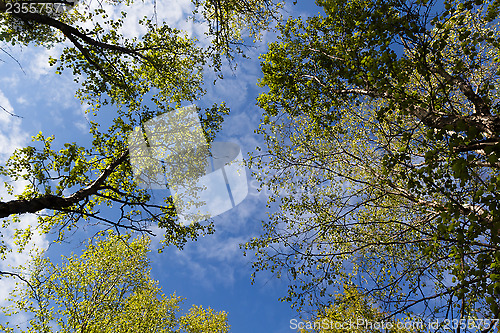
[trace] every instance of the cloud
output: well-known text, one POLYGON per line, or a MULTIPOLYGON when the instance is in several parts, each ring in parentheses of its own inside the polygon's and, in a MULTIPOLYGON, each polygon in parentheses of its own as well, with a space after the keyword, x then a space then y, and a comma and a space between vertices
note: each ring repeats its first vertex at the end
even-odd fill
MULTIPOLYGON (((174 270, 186 278, 186 283, 200 286, 205 289, 212 290, 220 286, 227 287, 234 286, 238 278, 249 279, 252 256, 244 257, 240 245, 258 234, 261 228, 261 220, 265 218, 267 196, 256 192, 254 188, 249 188, 249 194, 244 201, 234 208, 218 216, 213 219, 216 230, 215 234, 204 237, 195 242, 188 242, 182 251, 168 248, 163 254, 154 254, 153 266, 160 271, 160 276, 174 270)), ((227 66, 224 69, 224 79, 218 80, 213 86, 215 75, 211 69, 206 69, 206 84, 207 94, 196 104, 203 108, 215 103, 219 104, 223 102, 231 109, 231 113, 224 117, 223 128, 216 138, 215 142, 231 142, 238 143, 242 149, 243 154, 253 151, 262 139, 254 133, 254 129, 258 128, 261 114, 254 101, 259 92, 256 82, 260 76, 260 65, 255 61, 243 59, 234 71, 227 66)), ((248 53, 253 59, 257 59, 260 49, 250 49, 248 53)), ((153 248, 157 247, 160 237, 154 237, 153 242, 153 248)), ((156 235, 161 235, 163 230, 155 230, 156 235)), ((247 169, 247 179, 251 180, 250 175, 247 169)))
MULTIPOLYGON (((16 267, 26 264, 30 258, 30 252, 37 249, 46 249, 48 245, 48 241, 45 235, 39 233, 36 229, 37 221, 37 216, 30 214, 25 214, 20 217, 19 222, 12 222, 7 227, 3 227, 0 236, 2 240, 8 249, 12 249, 11 253, 7 253, 5 259, 0 260, 0 270, 10 272, 16 271, 16 267), (23 229, 31 228, 33 232, 32 238, 27 246, 23 251, 19 251, 19 247, 15 242, 14 236, 17 229, 23 230, 23 229)), ((29 139, 28 134, 22 130, 22 119, 13 116, 6 112, 14 113, 14 109, 8 99, 1 90, 0 93, 0 105, 6 110, 0 110, 0 161, 5 162, 15 149, 26 145, 29 139)), ((16 285, 16 279, 2 277, 0 280, 0 305, 4 306, 8 304, 7 300, 10 293, 16 285)), ((21 193, 27 183, 26 181, 17 181, 11 183, 14 188, 14 193, 21 193)), ((5 188, 0 189, 0 196, 2 201, 10 200, 15 198, 7 193, 5 188)), ((5 179, 0 180, 5 182, 5 179)))
POLYGON ((52 73, 53 70, 51 66, 49 65, 48 60, 50 56, 57 58, 60 53, 63 45, 59 44, 53 48, 40 50, 40 48, 35 49, 31 48, 29 49, 28 53, 36 53, 31 55, 29 65, 29 73, 31 77, 32 75, 36 81, 42 76, 52 73))
POLYGON ((8 156, 13 153, 15 149, 23 146, 28 141, 29 137, 27 133, 22 130, 20 118, 13 116, 15 113, 13 108, 10 102, 1 90, 0 91, 0 161, 5 161, 8 156))
POLYGON ((238 245, 248 240, 246 235, 240 234, 233 235, 225 231, 223 227, 216 226, 217 230, 215 234, 203 237, 194 242, 188 242, 182 250, 171 247, 167 248, 165 252, 160 254, 156 253, 155 249, 159 244, 159 239, 164 231, 160 230, 155 230, 158 236, 152 239, 153 257, 152 261, 154 268, 160 270, 160 275, 168 274, 169 271, 174 270, 183 276, 187 280, 208 290, 213 290, 217 285, 232 286, 235 282, 235 277, 241 273, 239 270, 247 265, 247 261, 238 245))
MULTIPOLYGON (((109 19, 116 20, 122 17, 122 11, 127 13, 123 25, 119 32, 126 38, 140 37, 146 33, 145 26, 138 22, 146 17, 159 25, 164 22, 171 26, 185 31, 190 36, 199 35, 200 31, 204 32, 205 28, 200 28, 201 24, 194 24, 186 19, 194 8, 190 0, 150 1, 136 1, 128 5, 124 4, 114 5, 108 2, 92 1, 79 4, 80 11, 85 11, 97 9, 98 7, 104 9, 109 16, 109 19)), ((95 23, 99 23, 105 30, 107 25, 105 21, 109 20, 96 17, 91 21, 84 22, 82 27, 92 29, 95 23)))
MULTIPOLYGON (((21 273, 18 268, 20 266, 26 267, 32 256, 36 251, 42 251, 48 248, 49 243, 47 237, 36 230, 37 222, 37 217, 32 214, 26 214, 21 216, 18 223, 12 223, 7 227, 3 227, 1 237, 7 247, 13 250, 5 255, 5 259, 0 260, 0 271, 15 273, 21 273), (21 252, 15 242, 14 235, 17 229, 24 230, 29 228, 34 231, 32 236, 27 246, 21 252)), ((27 287, 18 278, 10 276, 11 277, 2 276, 0 279, 0 307, 5 307, 12 304, 9 300, 12 296, 10 295, 14 289, 27 287)), ((29 320, 25 314, 21 313, 9 318, 10 324, 19 324, 29 320)))
POLYGON ((77 118, 77 119, 74 123, 74 125, 81 133, 85 135, 89 134, 90 122, 86 113, 90 106, 86 103, 82 103, 79 108, 75 108, 74 114, 77 118))
MULTIPOLYGON (((182 271, 186 278, 207 289, 214 289, 216 285, 232 286, 235 281, 235 277, 238 273, 238 268, 245 266, 243 254, 239 248, 239 244, 245 241, 246 237, 228 237, 217 232, 216 234, 208 236, 193 243, 188 244, 182 251, 178 251, 167 253, 170 259, 174 260, 176 265, 182 267, 182 271)), ((164 260, 159 260, 155 262, 161 262, 164 260)))

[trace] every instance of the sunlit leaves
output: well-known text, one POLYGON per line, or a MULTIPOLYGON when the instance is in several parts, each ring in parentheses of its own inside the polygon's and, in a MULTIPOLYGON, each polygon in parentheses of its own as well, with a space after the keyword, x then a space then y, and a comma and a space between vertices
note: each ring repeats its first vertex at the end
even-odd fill
POLYGON ((497 274, 497 266, 490 266, 498 255, 499 198, 498 193, 500 130, 498 114, 498 25, 497 19, 482 1, 445 2, 445 10, 431 2, 353 1, 319 1, 327 15, 306 19, 290 19, 280 27, 280 41, 270 45, 268 54, 262 56, 263 85, 270 89, 257 100, 264 112, 260 131, 266 140, 268 155, 256 155, 251 163, 261 167, 260 180, 271 192, 270 207, 279 207, 264 224, 265 234, 246 245, 256 253, 255 268, 286 272, 292 279, 287 300, 298 306, 332 300, 328 295, 345 281, 355 279, 358 287, 368 291, 390 312, 397 314, 412 307, 410 298, 432 310, 428 315, 451 314, 456 306, 464 313, 485 317, 498 316, 497 308, 484 303, 486 296, 498 300, 491 274, 497 274), (442 282, 453 277, 455 282, 442 282))
POLYGON ((343 293, 336 295, 334 305, 318 310, 317 315, 304 323, 305 329, 297 330, 302 333, 336 333, 351 332, 362 333, 366 332, 375 333, 383 332, 390 333, 421 332, 419 326, 423 328, 424 323, 416 321, 411 322, 411 318, 405 318, 409 324, 405 328, 405 321, 401 320, 400 321, 388 320, 384 317, 387 316, 371 302, 370 298, 364 295, 353 286, 346 284, 344 287, 343 293))
POLYGON ((225 312, 216 312, 210 308, 204 309, 199 306, 193 306, 185 315, 179 315, 183 299, 174 294, 168 297, 163 294, 156 281, 152 280, 150 274, 151 269, 147 255, 149 251, 149 240, 145 236, 132 239, 128 236, 121 236, 111 233, 101 233, 89 242, 82 254, 62 258, 62 263, 55 264, 40 254, 30 262, 26 282, 20 282, 14 295, 12 307, 3 309, 6 314, 21 313, 29 318, 29 322, 12 327, 7 323, 0 325, 3 330, 17 332, 187 332, 192 333, 208 331, 222 333, 228 332, 227 316, 225 312))

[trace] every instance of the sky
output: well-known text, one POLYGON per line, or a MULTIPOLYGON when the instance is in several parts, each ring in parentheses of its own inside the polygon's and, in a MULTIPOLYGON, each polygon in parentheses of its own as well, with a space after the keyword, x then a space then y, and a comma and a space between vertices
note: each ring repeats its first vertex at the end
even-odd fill
MULTIPOLYGON (((217 233, 189 243, 181 251, 171 247, 161 254, 154 251, 158 240, 153 238, 153 250, 150 255, 153 278, 158 280, 165 294, 173 293, 186 298, 185 309, 195 304, 227 312, 232 332, 291 332, 289 321, 299 315, 287 304, 277 300, 286 295, 288 281, 278 279, 266 271, 258 274, 255 283, 251 285, 252 253, 245 257, 239 246, 259 234, 262 220, 266 218, 266 195, 257 191, 257 182, 251 178, 251 172, 247 170, 249 192, 245 200, 234 208, 213 218, 217 233)), ((47 61, 49 56, 57 57, 61 49, 61 45, 49 50, 35 46, 25 47, 3 45, 0 57, 0 106, 17 117, 0 111, 0 163, 4 162, 14 149, 28 145, 32 136, 41 131, 47 135, 55 134, 57 143, 76 141, 80 143, 90 142, 91 136, 88 132, 88 117, 85 113, 86 108, 74 95, 77 87, 69 70, 58 76, 47 61)), ((223 126, 215 141, 238 143, 244 157, 255 150, 256 146, 262 145, 262 139, 254 132, 260 122, 261 114, 255 100, 262 89, 255 84, 261 76, 258 55, 266 51, 268 43, 276 39, 274 33, 266 33, 260 43, 248 51, 249 59, 239 61, 236 71, 226 70, 225 77, 213 85, 213 73, 207 71, 206 84, 207 94, 195 104, 202 107, 225 101, 232 111, 225 119, 223 126)), ((94 232, 91 228, 82 227, 63 244, 50 245, 51 235, 35 235, 28 249, 22 253, 14 253, 0 263, 0 270, 8 270, 27 261, 29 257, 28 251, 32 248, 47 249, 46 254, 54 261, 60 260, 60 254, 68 255, 81 252, 83 240, 94 232)), ((204 27, 185 20, 192 9, 190 0, 163 0, 157 2, 158 18, 186 31, 191 36, 197 36, 205 46, 209 42, 203 39, 204 27)), ((146 15, 151 15, 151 2, 138 2, 129 10, 123 32, 129 37, 143 33, 134 22, 146 15)), ((307 17, 318 12, 312 1, 302 0, 295 6, 286 6, 287 15, 307 17)), ((0 279, 0 304, 5 305, 8 294, 15 283, 10 279, 0 279)), ((36 223, 36 218, 32 215, 23 215, 21 227, 36 223)), ((1 232, 6 239, 12 241, 13 229, 5 229, 1 232)), ((9 197, 2 188, 0 195, 5 201, 9 197)), ((16 191, 22 190, 23 183, 15 183, 16 191)))

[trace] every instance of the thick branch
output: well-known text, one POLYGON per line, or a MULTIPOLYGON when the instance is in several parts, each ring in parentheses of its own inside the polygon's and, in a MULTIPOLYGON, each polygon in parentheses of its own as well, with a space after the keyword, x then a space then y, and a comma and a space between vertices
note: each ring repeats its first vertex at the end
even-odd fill
POLYGON ((112 172, 128 158, 128 150, 124 152, 115 160, 107 166, 98 178, 86 187, 81 189, 69 196, 64 197, 48 194, 28 200, 13 200, 5 202, 0 202, 0 218, 8 217, 13 214, 34 213, 45 209, 60 210, 67 208, 96 193, 101 187, 112 172))
POLYGON ((482 97, 475 93, 471 85, 461 78, 459 77, 454 77, 441 68, 434 68, 430 70, 432 73, 440 75, 443 78, 450 84, 458 87, 459 89, 467 98, 474 106, 475 112, 479 114, 487 116, 491 116, 490 109, 490 105, 484 101, 482 97))
POLYGON ((500 140, 498 139, 488 139, 488 140, 472 142, 470 144, 463 146, 455 147, 454 150, 456 152, 466 152, 473 151, 477 153, 482 155, 486 155, 484 149, 488 147, 492 147, 497 146, 500 140))
POLYGON ((43 15, 36 13, 12 13, 13 16, 18 18, 24 21, 34 22, 45 25, 50 26, 57 29, 63 33, 66 37, 75 36, 79 38, 88 44, 99 48, 113 51, 117 51, 122 53, 127 54, 144 59, 147 58, 136 50, 125 47, 118 45, 110 44, 98 41, 81 32, 81 31, 76 28, 65 23, 45 15, 43 15))

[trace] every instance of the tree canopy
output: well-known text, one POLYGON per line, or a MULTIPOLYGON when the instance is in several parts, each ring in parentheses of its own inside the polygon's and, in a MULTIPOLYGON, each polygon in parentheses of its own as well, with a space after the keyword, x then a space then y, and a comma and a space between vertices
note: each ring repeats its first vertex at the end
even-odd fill
POLYGON ((499 80, 498 3, 486 1, 425 1, 372 0, 320 1, 325 14, 307 18, 290 18, 280 26, 279 41, 270 44, 268 53, 262 56, 263 86, 270 90, 259 97, 258 102, 264 113, 260 132, 264 135, 267 147, 253 157, 252 165, 261 167, 257 175, 272 194, 269 203, 271 218, 264 222, 265 233, 246 244, 246 248, 256 252, 255 270, 268 269, 291 279, 288 296, 283 298, 298 307, 332 303, 334 294, 347 282, 374 299, 388 318, 415 314, 422 318, 499 318, 500 276, 499 227, 500 149, 499 80))
MULTIPOLYGON (((221 69, 225 61, 244 54, 248 34, 256 39, 276 16, 281 4, 272 0, 193 0, 193 20, 207 24, 209 46, 160 20, 154 15, 132 23, 140 26, 138 35, 132 36, 127 32, 127 10, 132 1, 63 1, 59 4, 34 3, 0 0, 0 47, 5 57, 14 57, 6 46, 38 47, 41 51, 56 47, 61 53, 48 61, 57 73, 70 72, 78 86, 75 97, 88 107, 92 140, 88 142, 61 142, 51 133, 39 133, 33 136, 31 145, 17 149, 0 168, 5 197, 0 199, 0 214, 3 229, 14 229, 14 241, 9 239, 8 233, 0 232, 0 258, 4 259, 16 245, 22 250, 32 239, 33 232, 55 233, 58 241, 65 239, 70 232, 86 224, 97 225, 107 229, 148 234, 158 227, 164 232, 164 245, 172 244, 181 248, 189 240, 214 231, 212 222, 180 225, 171 196, 166 195, 158 202, 152 198, 152 192, 138 186, 130 163, 127 138, 134 129, 143 127, 152 118, 199 100, 205 93, 204 71, 213 70, 221 77, 221 69), (19 227, 22 214, 36 213, 37 223, 26 229, 19 227), (100 123, 98 116, 104 112, 111 120, 109 125, 100 123), (16 191, 20 183, 24 189, 16 191)), ((32 276, 0 271, 0 277, 15 276, 29 282, 30 288, 18 292, 21 300, 16 303, 17 308, 34 316, 28 331, 50 331, 55 322, 61 330, 110 331, 138 331, 227 332, 226 314, 195 307, 179 319, 174 316, 180 305, 180 297, 164 297, 148 275, 145 240, 137 240, 128 245, 139 253, 131 254, 118 245, 120 237, 112 235, 111 240, 90 244, 83 258, 70 257, 64 267, 54 266, 48 259, 38 256, 30 266, 32 276), (140 322, 143 312, 149 316, 147 322, 140 322), (116 275, 110 279, 102 279, 107 273, 116 275), (162 324, 162 318, 171 318, 162 324)), ((198 110, 207 142, 212 141, 229 109, 222 103, 198 110)), ((151 9, 156 8, 156 1, 151 1, 151 9)))
MULTIPOLYGON (((399 320, 408 317, 423 320, 500 318, 500 197, 499 36, 500 2, 480 0, 445 0, 442 4, 432 0, 317 0, 324 13, 307 19, 291 18, 279 24, 279 41, 270 44, 268 53, 262 56, 262 87, 268 88, 257 100, 264 113, 259 131, 267 143, 262 154, 255 154, 249 164, 260 168, 256 176, 273 194, 269 199, 270 218, 264 222, 264 233, 245 244, 246 249, 256 253, 255 271, 267 269, 291 279, 288 295, 282 298, 300 309, 311 304, 321 318, 335 316, 332 311, 361 312, 368 318, 399 320), (352 308, 335 306, 336 296, 345 286, 356 301, 352 308), (378 306, 365 305, 364 299, 378 306)), ((188 240, 213 231, 212 224, 179 225, 171 197, 163 198, 161 204, 151 200, 151 194, 137 185, 128 157, 127 135, 154 117, 199 99, 204 93, 204 71, 211 66, 219 75, 223 60, 243 52, 245 28, 255 37, 274 20, 280 4, 270 0, 194 0, 194 19, 205 20, 213 43, 206 47, 165 23, 158 24, 153 17, 140 20, 145 32, 141 36, 125 37, 122 31, 127 12, 111 13, 83 2, 57 12, 43 5, 14 12, 8 1, 0 1, 0 40, 17 45, 38 45, 46 48, 65 43, 60 58, 49 60, 58 73, 69 69, 80 86, 76 96, 90 107, 90 114, 113 113, 110 127, 91 120, 89 128, 94 140, 86 146, 72 142, 57 144, 53 135, 41 133, 33 137, 34 144, 17 150, 0 169, 8 193, 15 198, 0 201, 0 217, 4 218, 3 226, 18 222, 22 213, 38 213, 37 230, 58 232, 59 239, 84 221, 93 221, 114 228, 150 233, 153 225, 164 229, 165 243, 181 247, 188 240), (23 193, 14 193, 13 181, 26 183, 23 193)), ((224 103, 199 111, 207 141, 212 141, 229 109, 224 103)), ((33 230, 21 230, 15 235, 21 246, 29 242, 33 230)), ((3 241, 0 252, 4 256, 11 248, 3 241)), ((111 1, 107 4, 120 6, 126 3, 111 1)), ((197 323, 197 310, 191 319, 197 323)))
MULTIPOLYGON (((69 69, 80 87, 76 93, 78 99, 89 106, 88 113, 93 116, 103 112, 112 114, 113 121, 107 128, 95 120, 90 120, 90 132, 94 139, 87 144, 73 142, 59 143, 51 133, 40 133, 33 137, 33 144, 17 150, 0 169, 0 173, 5 179, 5 188, 14 198, 0 201, 0 217, 5 218, 4 227, 10 222, 19 221, 19 214, 38 213, 37 229, 42 232, 57 231, 61 240, 65 231, 72 230, 83 221, 92 221, 111 227, 150 233, 152 225, 165 229, 166 243, 181 246, 189 239, 195 239, 199 234, 212 233, 212 225, 196 223, 182 227, 178 222, 171 197, 165 197, 162 203, 153 202, 149 193, 137 186, 132 175, 127 146, 127 136, 136 127, 141 127, 147 120, 178 107, 183 103, 193 103, 205 94, 203 72, 210 66, 218 72, 224 55, 231 58, 235 52, 240 52, 247 22, 251 22, 251 33, 256 34, 267 25, 279 6, 274 1, 195 1, 195 19, 205 20, 210 28, 207 33, 214 42, 208 48, 200 46, 198 41, 164 22, 160 23, 151 18, 145 18, 137 23, 145 28, 141 36, 125 37, 123 31, 127 2, 113 1, 101 3, 112 7, 91 6, 91 2, 80 2, 75 5, 64 5, 65 10, 56 10, 54 5, 40 4, 16 9, 3 0, 0 4, 0 40, 15 45, 36 45, 46 48, 59 44, 64 45, 60 57, 49 59, 58 74, 69 69), (13 182, 27 181, 27 185, 22 193, 14 193, 13 182), (113 13, 113 6, 122 9, 121 13, 113 13)), ((207 141, 212 141, 229 109, 223 103, 199 111, 207 141)), ((20 231, 21 245, 29 241, 32 230, 20 231)), ((11 249, 3 242, 0 253, 4 254, 11 249)))
POLYGON ((151 267, 147 257, 150 241, 145 235, 131 240, 130 235, 120 236, 111 232, 102 232, 93 239, 90 239, 81 255, 62 256, 62 264, 54 264, 41 253, 32 259, 21 275, 24 282, 20 282, 12 298, 13 306, 2 309, 10 316, 15 315, 19 318, 27 317, 26 324, 0 324, 2 332, 182 332, 188 333, 205 332, 225 333, 229 331, 226 312, 216 312, 212 309, 194 305, 188 312, 180 316, 182 298, 174 294, 167 297, 158 286, 158 282, 151 278, 151 267))
MULTIPOLYGON (((317 314, 313 319, 299 325, 304 327, 297 330, 301 333, 341 333, 346 332, 361 333, 366 332, 375 333, 379 333, 383 332, 388 333, 423 332, 425 327, 424 323, 411 321, 411 318, 406 318, 408 321, 402 321, 384 320, 386 315, 373 305, 373 301, 366 298, 355 288, 349 285, 345 285, 343 293, 336 295, 334 302, 331 306, 319 310, 317 314)), ((292 321, 291 329, 294 326, 292 321)))

